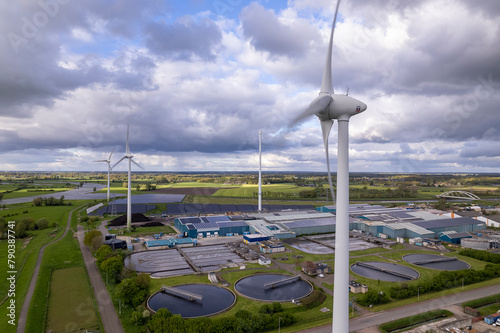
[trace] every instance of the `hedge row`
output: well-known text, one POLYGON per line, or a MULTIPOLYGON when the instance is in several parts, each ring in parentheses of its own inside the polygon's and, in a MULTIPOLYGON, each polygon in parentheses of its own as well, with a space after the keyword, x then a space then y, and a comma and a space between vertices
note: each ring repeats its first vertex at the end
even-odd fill
POLYGON ((416 326, 432 321, 448 317, 453 316, 452 312, 445 310, 436 310, 396 320, 383 324, 379 326, 382 332, 387 333, 393 332, 399 330, 416 326))

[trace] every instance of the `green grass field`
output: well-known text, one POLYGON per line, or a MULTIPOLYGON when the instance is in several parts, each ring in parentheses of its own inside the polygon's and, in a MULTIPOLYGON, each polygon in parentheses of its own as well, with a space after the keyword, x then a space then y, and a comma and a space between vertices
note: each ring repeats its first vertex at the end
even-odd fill
MULTIPOLYGON (((214 193, 213 196, 224 197, 235 197, 254 198, 258 191, 258 185, 252 185, 243 185, 238 188, 230 189, 221 189, 214 193)), ((310 188, 296 186, 293 184, 274 184, 270 185, 262 185, 262 192, 283 192, 289 194, 295 194, 298 195, 302 191, 309 189, 310 188)))
POLYGON ((99 329, 99 322, 95 311, 91 294, 91 290, 86 278, 86 273, 84 267, 74 267, 72 268, 60 269, 52 271, 52 278, 50 284, 50 291, 46 331, 57 332, 80 331, 90 329, 99 329))

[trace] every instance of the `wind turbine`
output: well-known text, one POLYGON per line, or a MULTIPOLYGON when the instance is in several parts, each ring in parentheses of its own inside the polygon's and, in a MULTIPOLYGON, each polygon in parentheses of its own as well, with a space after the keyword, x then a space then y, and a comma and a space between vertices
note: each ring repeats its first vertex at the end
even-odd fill
POLYGON ((259 170, 258 189, 258 213, 262 213, 262 175, 261 171, 262 167, 262 151, 261 147, 262 139, 262 131, 259 131, 259 170))
POLYGON ((336 8, 329 43, 320 92, 318 97, 314 99, 307 110, 295 120, 296 121, 315 114, 320 120, 327 163, 329 184, 333 199, 333 189, 329 167, 328 138, 335 118, 338 122, 338 154, 336 218, 336 241, 334 285, 334 300, 332 333, 349 333, 349 297, 348 293, 349 273, 349 150, 349 118, 368 109, 366 104, 349 96, 334 93, 332 82, 332 73, 331 69, 333 36, 340 0, 338 0, 336 8))
POLYGON ((139 167, 139 168, 143 169, 143 167, 141 166, 133 160, 133 156, 130 151, 129 146, 129 125, 127 125, 126 149, 126 153, 118 162, 114 164, 112 168, 113 168, 125 159, 128 159, 128 179, 127 202, 127 231, 130 232, 131 230, 131 163, 133 163, 139 167))
POLYGON ((110 196, 110 173, 112 169, 110 164, 111 162, 111 157, 114 152, 115 148, 114 148, 112 152, 110 154, 107 160, 97 160, 93 162, 105 162, 108 164, 108 168, 107 185, 107 202, 109 202, 110 196))

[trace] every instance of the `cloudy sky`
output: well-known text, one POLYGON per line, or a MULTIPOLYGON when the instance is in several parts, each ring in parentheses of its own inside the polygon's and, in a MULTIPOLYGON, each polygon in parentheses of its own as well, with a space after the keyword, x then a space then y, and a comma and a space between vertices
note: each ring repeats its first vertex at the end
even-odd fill
MULTIPOLYGON (((233 171, 256 170, 258 161, 258 131, 263 130, 263 170, 302 171, 323 171, 325 165, 319 121, 313 116, 299 125, 289 126, 290 121, 306 109, 319 91, 335 3, 329 0, 250 1, 240 0, 106 0, 20 0, 0 2, 0 170, 105 170, 107 166, 92 161, 105 158, 116 148, 112 160, 116 161, 124 154, 127 123, 130 124, 130 149, 147 171, 233 171)), ((343 0, 335 32, 333 55, 333 80, 335 92, 352 96, 367 103, 368 110, 350 120, 350 142, 351 172, 500 172, 500 0, 444 0, 399 1, 387 0, 343 0)), ((330 138, 332 169, 336 169, 336 124, 330 138)))

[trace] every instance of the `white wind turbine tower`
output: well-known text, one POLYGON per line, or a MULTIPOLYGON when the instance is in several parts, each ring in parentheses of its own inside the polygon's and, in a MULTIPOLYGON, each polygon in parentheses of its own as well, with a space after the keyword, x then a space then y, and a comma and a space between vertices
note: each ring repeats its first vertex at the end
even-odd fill
POLYGON ((129 125, 127 126, 126 149, 126 153, 118 162, 114 164, 112 168, 113 168, 125 159, 128 159, 128 178, 127 201, 127 231, 130 232, 131 230, 131 163, 133 163, 139 167, 139 168, 143 169, 143 167, 141 166, 133 160, 133 156, 130 151, 129 146, 129 125))
POLYGON ((97 160, 93 162, 106 162, 108 165, 107 185, 107 202, 109 202, 110 196, 110 173, 112 169, 110 164, 111 162, 111 157, 114 152, 115 149, 113 149, 108 158, 109 159, 103 160, 97 160))
POLYGON ((333 198, 333 191, 329 167, 328 144, 328 137, 335 119, 338 121, 338 160, 337 181, 336 224, 335 247, 334 294, 333 318, 332 333, 349 333, 349 297, 348 293, 349 273, 349 150, 349 121, 350 117, 366 110, 368 105, 347 95, 334 94, 332 82, 332 73, 331 68, 333 36, 340 0, 338 0, 336 8, 329 43, 325 66, 319 96, 311 103, 309 107, 297 120, 304 118, 311 115, 315 115, 320 119, 326 155, 330 190, 333 198))
POLYGON ((261 213, 262 211, 262 176, 261 172, 262 166, 262 152, 261 148, 262 138, 262 131, 259 131, 259 170, 258 189, 258 212, 261 213))

